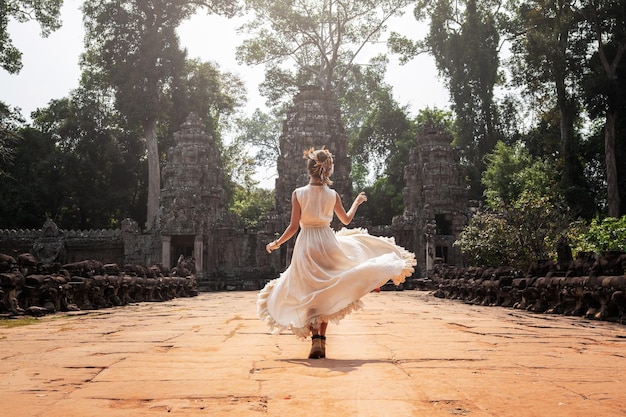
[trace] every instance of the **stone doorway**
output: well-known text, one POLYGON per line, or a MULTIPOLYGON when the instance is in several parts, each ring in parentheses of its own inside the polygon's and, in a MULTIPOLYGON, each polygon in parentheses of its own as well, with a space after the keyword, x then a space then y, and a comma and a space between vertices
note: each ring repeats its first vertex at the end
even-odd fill
POLYGON ((172 265, 169 265, 170 268, 175 266, 178 260, 181 255, 186 258, 191 257, 196 259, 199 258, 194 252, 195 235, 180 235, 178 236, 171 236, 171 255, 170 257, 172 265))

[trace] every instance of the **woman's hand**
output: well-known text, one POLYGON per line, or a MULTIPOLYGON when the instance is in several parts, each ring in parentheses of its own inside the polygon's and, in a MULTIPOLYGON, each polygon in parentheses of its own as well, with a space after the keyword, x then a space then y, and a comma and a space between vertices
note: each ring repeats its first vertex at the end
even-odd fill
POLYGON ((364 202, 368 201, 367 200, 367 197, 365 193, 366 192, 361 192, 355 199, 354 201, 357 205, 358 206, 364 202))
POLYGON ((280 246, 277 242, 276 240, 271 242, 266 245, 266 250, 269 254, 270 253, 274 250, 276 250, 280 248, 280 246))

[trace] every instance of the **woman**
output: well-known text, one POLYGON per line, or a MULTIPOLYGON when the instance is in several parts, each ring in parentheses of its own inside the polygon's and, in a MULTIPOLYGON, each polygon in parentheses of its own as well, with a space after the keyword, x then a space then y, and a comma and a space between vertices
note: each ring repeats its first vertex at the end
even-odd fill
POLYGON ((360 204, 368 200, 364 192, 360 192, 346 213, 338 193, 329 187, 333 183, 330 179, 334 168, 332 154, 324 148, 316 150, 312 148, 304 152, 309 176, 309 184, 293 191, 290 223, 279 238, 267 244, 266 250, 271 253, 291 238, 301 229, 296 240, 290 265, 278 278, 271 281, 260 292, 258 298, 258 310, 260 318, 266 321, 276 333, 287 328, 300 338, 305 338, 312 334, 312 343, 309 358, 324 358, 326 354, 326 329, 329 321, 337 322, 351 312, 363 308, 360 298, 391 280, 398 285, 413 273, 416 262, 413 254, 396 245, 393 238, 371 236, 363 229, 342 230, 336 233, 329 227, 334 213, 344 225, 348 225, 354 217, 360 204))

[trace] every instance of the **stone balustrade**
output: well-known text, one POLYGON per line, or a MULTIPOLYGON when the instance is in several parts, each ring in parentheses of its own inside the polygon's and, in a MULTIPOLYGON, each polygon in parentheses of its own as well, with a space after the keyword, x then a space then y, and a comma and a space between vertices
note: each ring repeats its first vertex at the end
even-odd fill
POLYGON ((67 264, 53 263, 43 263, 30 253, 23 253, 15 257, 0 253, 0 315, 7 316, 27 315, 40 316, 54 312, 100 309, 140 302, 157 302, 182 297, 196 296, 198 292, 193 259, 180 258, 175 268, 168 270, 156 264, 150 267, 134 264, 127 264, 120 268, 117 264, 106 264, 93 260, 86 260, 67 264))
POLYGON ((508 267, 488 268, 466 268, 454 267, 442 264, 436 265, 430 276, 430 285, 436 297, 461 300, 469 304, 508 307, 540 313, 580 316, 589 319, 605 320, 626 324, 626 252, 612 251, 598 254, 581 253, 565 268, 560 268, 558 263, 550 260, 536 261, 525 274, 508 267))

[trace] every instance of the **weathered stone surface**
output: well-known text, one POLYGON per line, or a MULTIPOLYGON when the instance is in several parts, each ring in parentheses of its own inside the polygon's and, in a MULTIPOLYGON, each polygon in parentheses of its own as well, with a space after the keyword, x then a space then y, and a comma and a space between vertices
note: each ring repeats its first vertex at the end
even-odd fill
POLYGON ((94 260, 86 260, 62 265, 59 263, 45 264, 37 259, 30 253, 19 254, 16 258, 1 254, 0 261, 0 317, 9 317, 29 315, 38 317, 59 312, 100 309, 126 305, 137 302, 170 300, 174 298, 196 296, 198 292, 195 270, 188 260, 181 260, 176 267, 170 270, 158 264, 148 267, 127 263, 122 269, 116 264, 107 264, 94 260))
POLYGON ((401 245, 415 253, 418 261, 418 268, 422 271, 429 271, 437 261, 453 265, 463 265, 463 260, 459 248, 452 245, 468 220, 468 202, 464 175, 457 152, 451 145, 453 137, 440 126, 426 126, 417 134, 415 147, 410 149, 409 162, 404 171, 405 187, 403 191, 404 214, 393 219, 393 234, 401 245))
POLYGON ((11 417, 118 416, 252 416, 257 415, 302 417, 317 416, 429 416, 520 417, 625 416, 623 375, 626 371, 622 353, 626 347, 626 331, 623 326, 571 317, 533 314, 525 311, 484 307, 436 298, 420 291, 374 293, 364 297, 366 309, 349 316, 338 325, 329 326, 326 359, 306 360, 310 344, 289 334, 271 335, 256 316, 255 292, 208 293, 159 303, 131 305, 125 308, 71 313, 24 327, 0 328, 0 399, 11 417))
POLYGON ((341 117, 341 113, 337 99, 332 93, 323 91, 316 87, 302 87, 299 93, 294 97, 292 106, 287 111, 280 140, 280 155, 277 161, 278 176, 275 186, 276 209, 279 214, 288 215, 291 211, 291 194, 294 188, 308 184, 308 174, 306 168, 306 163, 302 155, 304 150, 313 147, 317 149, 325 146, 333 154, 335 164, 333 176, 333 187, 345 202, 352 202, 352 187, 350 178, 351 162, 347 155, 348 139, 341 117))
POLYGON ((431 275, 433 286, 436 290, 435 295, 443 298, 458 299, 470 304, 511 307, 532 312, 578 316, 589 319, 613 321, 626 325, 626 253, 613 251, 601 253, 591 261, 588 254, 582 254, 577 260, 571 260, 568 268, 562 270, 557 262, 550 260, 535 262, 526 274, 507 267, 491 268, 467 268, 437 265, 431 275), (581 266, 586 263, 586 267, 581 266))

